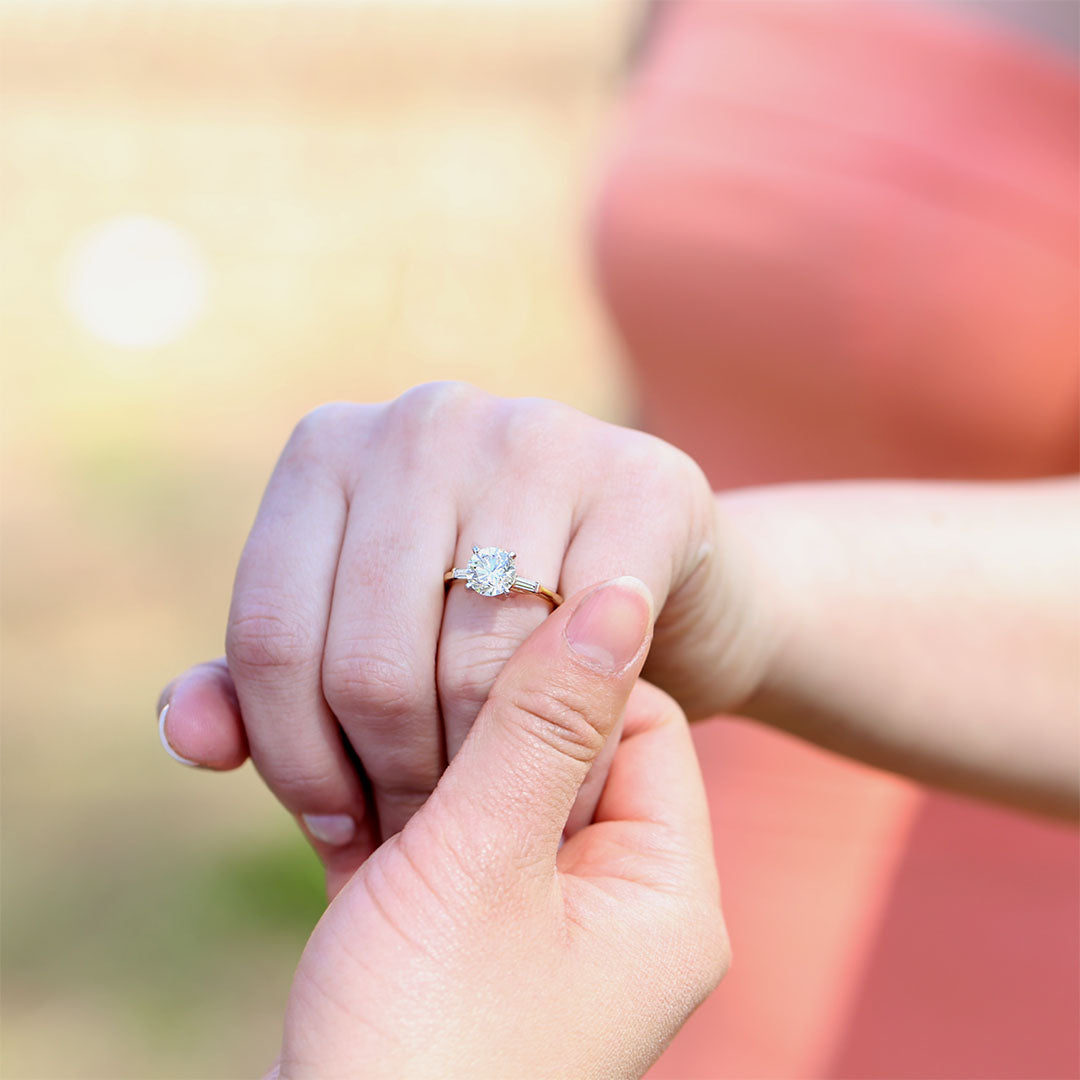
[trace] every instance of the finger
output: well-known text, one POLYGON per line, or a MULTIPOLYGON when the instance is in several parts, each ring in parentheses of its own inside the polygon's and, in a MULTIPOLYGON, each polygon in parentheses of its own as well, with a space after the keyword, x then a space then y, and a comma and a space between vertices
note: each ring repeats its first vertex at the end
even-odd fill
MULTIPOLYGON (((714 576, 726 574, 728 568, 712 555, 717 547, 714 505, 705 476, 692 463, 682 464, 683 454, 657 440, 647 439, 636 450, 636 459, 624 463, 617 472, 598 476, 580 510, 581 523, 566 552, 562 581, 568 592, 619 574, 631 574, 643 580, 653 593, 657 609, 656 643, 645 670, 649 679, 678 690, 697 683, 702 665, 715 664, 717 633, 729 630, 733 612, 716 610, 706 600, 720 590, 714 576), (642 515, 640 508, 646 505, 683 507, 682 512, 642 515)), ((700 716, 701 702, 687 702, 680 695, 680 702, 700 716)))
MULTIPOLYGON (((193 667, 169 683, 159 698, 159 737, 165 750, 175 760, 183 764, 217 770, 236 769, 248 759, 248 746, 234 686, 225 657, 193 667)), ((310 824, 300 816, 298 823, 326 865, 328 895, 331 900, 377 844, 372 836, 367 839, 366 847, 354 843, 343 848, 317 838, 311 830, 341 830, 342 822, 332 819, 328 821, 312 816, 310 824)))
POLYGON ((248 746, 234 686, 224 657, 193 667, 172 681, 159 698, 159 736, 166 751, 178 762, 217 770, 233 770, 248 760, 248 746))
POLYGON ((669 835, 664 844, 642 845, 644 852, 686 852, 713 866, 714 860, 710 818, 705 787, 685 715, 673 698, 650 684, 639 679, 626 709, 624 732, 596 810, 595 822, 618 822, 661 827, 669 835))
POLYGON ((458 823, 459 843, 467 860, 472 853, 486 869, 500 859, 517 874, 524 864, 551 870, 567 818, 585 776, 618 721, 644 659, 652 623, 652 600, 646 588, 634 578, 621 578, 575 597, 544 622, 515 654, 502 671, 469 736, 434 795, 431 813, 458 823))
POLYGON ((564 828, 564 839, 568 839, 592 822, 613 761, 622 736, 624 718, 620 717, 596 759, 591 766, 580 788, 564 828))
POLYGON ((331 465, 341 449, 326 442, 325 425, 314 430, 302 422, 287 446, 270 481, 238 568, 229 620, 226 650, 254 763, 277 798, 294 814, 308 816, 307 834, 321 856, 359 860, 372 850, 371 822, 365 822, 365 801, 360 777, 348 755, 337 723, 323 697, 320 671, 332 590, 346 514, 345 495, 331 465))
MULTIPOLYGON (((543 597, 517 590, 494 597, 483 595, 459 580, 448 588, 439 641, 437 682, 449 761, 457 754, 488 695, 497 676, 509 658, 551 612, 550 604, 543 597)), ((535 485, 526 494, 507 488, 486 491, 483 504, 463 522, 452 565, 467 569, 476 547, 482 551, 490 547, 517 554, 513 564, 517 575, 557 591, 560 568, 572 526, 569 504, 535 485)), ((499 587, 497 571, 491 580, 492 587, 499 587)))
POLYGON ((435 688, 436 651, 443 599, 442 579, 456 536, 456 514, 449 494, 419 491, 400 474, 406 463, 387 463, 372 483, 355 491, 337 575, 322 673, 323 694, 356 752, 370 781, 382 839, 397 833, 433 791, 445 765, 442 728, 435 688), (401 522, 425 522, 405 540, 401 522))
POLYGON ((598 581, 607 580, 616 575, 633 575, 644 581, 655 599, 658 611, 662 610, 681 568, 673 560, 687 548, 686 523, 667 521, 661 516, 656 519, 643 519, 639 509, 632 509, 626 500, 615 499, 600 502, 582 511, 582 523, 569 543, 563 563, 562 582, 568 591, 578 590, 598 581))
MULTIPOLYGON (((645 456, 636 469, 623 467, 611 477, 599 476, 593 490, 598 492, 578 510, 582 522, 572 536, 563 560, 561 583, 566 592, 575 592, 595 582, 626 574, 640 578, 652 593, 658 611, 663 610, 674 588, 693 567, 684 563, 685 553, 701 546, 693 538, 701 523, 680 520, 669 515, 643 516, 640 511, 641 505, 660 505, 673 494, 662 486, 676 473, 672 469, 658 470, 645 456), (658 477, 667 478, 653 490, 658 477)), ((608 746, 581 790, 567 827, 568 838, 591 821, 616 749, 614 744, 608 746)), ((676 499, 677 505, 690 505, 690 499, 676 499)))
POLYGON ((671 594, 689 578, 706 554, 713 535, 712 500, 707 478, 686 455, 660 440, 643 435, 629 448, 616 428, 609 431, 619 450, 605 456, 603 441, 598 445, 596 473, 578 511, 580 523, 568 547, 563 566, 563 584, 571 591, 618 574, 632 574, 644 581, 654 596, 657 612, 662 612, 671 594), (642 514, 642 507, 657 507, 656 514, 642 514), (680 508, 677 513, 663 508, 680 508))
MULTIPOLYGON (((656 889, 702 913, 707 911, 723 970, 731 960, 720 905, 720 895, 705 788, 684 712, 672 698, 639 678, 626 708, 623 740, 619 744, 592 824, 568 840, 557 854, 557 865, 560 873, 593 879, 620 879, 639 887, 656 889)), ((702 955, 708 950, 703 938, 702 955)))

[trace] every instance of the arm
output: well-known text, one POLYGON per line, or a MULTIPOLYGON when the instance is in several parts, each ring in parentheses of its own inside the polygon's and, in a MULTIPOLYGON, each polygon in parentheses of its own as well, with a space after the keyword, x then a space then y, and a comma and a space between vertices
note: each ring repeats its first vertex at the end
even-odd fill
MULTIPOLYGON (((1077 565, 1072 553, 1080 509, 1076 482, 1046 481, 1022 484, 840 483, 765 488, 717 495, 690 457, 653 437, 597 421, 553 402, 494 398, 461 384, 434 384, 382 405, 333 405, 312 413, 295 428, 273 475, 238 567, 224 659, 195 667, 168 684, 159 703, 159 732, 169 751, 187 763, 233 770, 250 755, 271 789, 299 821, 326 863, 331 894, 423 804, 466 736, 502 666, 549 611, 532 597, 487 598, 442 584, 447 567, 466 565, 472 543, 498 543, 520 551, 529 573, 566 595, 613 576, 632 574, 646 583, 659 611, 645 674, 696 717, 735 712, 759 718, 834 750, 925 780, 1031 808, 1065 814, 1076 802, 1077 565)), ((602 758, 583 787, 567 833, 590 821, 609 764, 602 758)))
MULTIPOLYGON (((723 593, 751 592, 756 617, 742 620, 758 656, 765 652, 761 682, 735 710, 851 757, 952 789, 1051 813, 1075 815, 1080 782, 1077 721, 1080 644, 1080 488, 1071 478, 1021 483, 971 484, 903 482, 833 483, 753 489, 717 496, 722 548, 731 554, 723 593)), ((737 651, 743 640, 727 631, 716 651, 737 651)), ((731 708, 718 685, 714 703, 731 708)))

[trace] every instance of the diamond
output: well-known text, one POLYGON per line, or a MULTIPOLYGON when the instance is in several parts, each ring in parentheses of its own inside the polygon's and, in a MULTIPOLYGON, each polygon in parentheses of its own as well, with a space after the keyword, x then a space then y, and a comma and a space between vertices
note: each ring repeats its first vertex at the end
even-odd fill
POLYGON ((496 596, 508 593, 513 585, 516 577, 514 559, 516 554, 496 547, 474 548, 467 567, 466 586, 484 596, 496 596))

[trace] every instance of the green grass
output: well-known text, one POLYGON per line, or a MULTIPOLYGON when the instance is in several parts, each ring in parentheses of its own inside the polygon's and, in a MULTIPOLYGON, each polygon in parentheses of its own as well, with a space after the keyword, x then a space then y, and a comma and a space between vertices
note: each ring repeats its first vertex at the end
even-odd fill
MULTIPOLYGON (((81 842, 58 862, 42 862, 33 881, 5 878, 2 950, 5 984, 18 998, 16 1017, 84 1007, 91 1014, 112 1018, 127 1040, 133 1076, 140 1074, 138 1061, 149 1061, 168 1072, 169 1063, 208 1068, 206 1075, 227 1075, 231 1067, 251 1073, 271 1061, 280 1029, 270 1027, 270 1017, 280 1019, 291 971, 325 903, 322 868, 299 834, 210 850, 194 847, 178 853, 145 842, 132 847, 127 858, 110 857, 104 868, 99 858, 110 839, 99 829, 102 846, 81 842), (249 1023, 264 1031, 242 1041, 265 1046, 266 1061, 254 1062, 229 1046, 249 1023)), ((36 1060, 47 1069, 50 1054, 36 1060)))

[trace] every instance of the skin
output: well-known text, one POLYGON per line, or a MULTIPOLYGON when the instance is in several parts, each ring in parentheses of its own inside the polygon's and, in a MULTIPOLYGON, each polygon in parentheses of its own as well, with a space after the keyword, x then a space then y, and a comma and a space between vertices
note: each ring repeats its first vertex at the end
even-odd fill
MULTIPOLYGON (((492 601, 455 584, 444 597, 443 570, 466 563, 474 542, 518 550, 520 571, 568 593, 619 574, 633 573, 648 584, 659 613, 646 676, 677 698, 692 719, 726 712, 751 716, 845 754, 935 784, 1040 811, 1071 817, 1077 810, 1076 713, 1080 574, 1075 549, 1080 503, 1075 479, 1000 484, 832 483, 769 487, 714 495, 692 459, 652 436, 597 421, 553 401, 498 399, 457 382, 423 385, 387 404, 325 406, 300 422, 276 467, 238 569, 227 635, 227 659, 193 668, 166 687, 164 735, 176 754, 209 768, 234 769, 250 755, 273 792, 293 814, 345 815, 357 825, 349 843, 328 844, 308 834, 327 867, 331 894, 424 803, 467 734, 501 667, 549 611, 545 602, 523 594, 492 601)), ((601 760, 570 819, 569 833, 591 819, 607 765, 601 760)))
POLYGON ((276 467, 238 571, 224 659, 191 669, 165 688, 163 738, 188 762, 228 770, 251 756, 273 791, 297 816, 326 864, 331 903, 304 952, 290 995, 278 1076, 640 1076, 722 975, 728 962, 704 795, 684 717, 738 711, 864 761, 971 794, 1066 817, 1077 811, 1078 483, 1067 479, 1012 484, 826 483, 713 494, 693 461, 655 438, 593 420, 553 402, 500 400, 457 383, 421 387, 384 406, 327 406, 300 423, 276 467), (517 549, 522 572, 575 595, 552 614, 532 596, 487 600, 456 585, 443 597, 442 571, 465 562, 474 541, 517 549), (568 643, 592 583, 630 572, 637 576, 597 593, 625 593, 645 606, 578 622, 577 653, 568 643), (313 835, 301 814, 347 815, 351 837, 335 845, 313 835))
MULTIPOLYGON (((518 570, 567 594, 627 572, 644 580, 660 609, 669 684, 690 688, 702 667, 716 667, 716 655, 699 630, 714 621, 708 608, 724 601, 697 585, 716 545, 712 495, 702 471, 684 454, 652 436, 605 424, 551 401, 499 399, 457 382, 422 385, 386 405, 327 405, 300 421, 277 463, 238 568, 226 636, 227 658, 190 670, 165 688, 160 705, 169 704, 162 734, 177 755, 210 768, 235 769, 249 754, 271 790, 298 820, 326 865, 330 895, 423 805, 467 734, 504 663, 550 612, 544 600, 519 593, 497 600, 478 596, 459 583, 445 591, 442 576, 450 565, 465 566, 475 543, 519 551, 518 570), (327 843, 314 834, 304 815, 332 816, 356 824, 346 842, 327 843)), ((567 826, 571 834, 591 819, 608 763, 600 760, 567 826)), ((744 673, 731 670, 733 688, 744 673)))
POLYGON ((939 787, 1075 821, 1080 797, 1080 557, 1080 485, 1074 477, 1010 483, 824 483, 750 490, 720 497, 717 502, 756 557, 746 563, 747 586, 770 607, 771 645, 768 672, 739 711, 840 753, 939 787))
POLYGON ((366 862, 330 905, 305 948, 289 996, 281 1055, 271 1077, 612 1077, 641 1075, 723 974, 728 962, 704 789, 684 715, 672 699, 637 678, 648 644, 652 603, 642 583, 627 578, 575 597, 534 632, 504 667, 470 734, 427 804, 366 862), (625 711, 625 725, 594 820, 560 848, 562 831, 577 790, 625 711))

